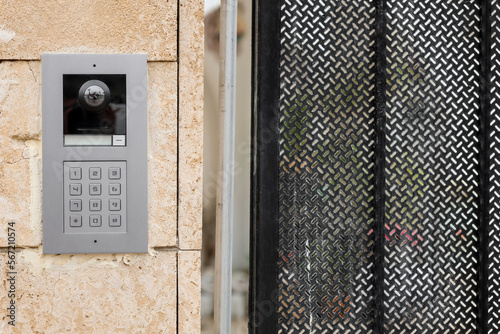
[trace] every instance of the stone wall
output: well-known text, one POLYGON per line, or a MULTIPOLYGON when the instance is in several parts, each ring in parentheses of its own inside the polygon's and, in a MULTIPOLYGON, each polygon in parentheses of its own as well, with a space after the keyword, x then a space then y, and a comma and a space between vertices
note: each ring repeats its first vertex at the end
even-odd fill
POLYGON ((0 4, 0 262, 3 288, 0 292, 0 333, 199 333, 202 184, 201 180, 203 91, 203 0, 105 0, 97 2, 92 0, 73 1, 65 0, 2 0, 0 4), (40 55, 46 53, 148 53, 149 171, 149 254, 43 255, 42 225, 41 142, 41 68, 40 55), (16 327, 9 327, 6 309, 8 305, 7 258, 7 224, 11 221, 15 222, 17 238, 16 327))

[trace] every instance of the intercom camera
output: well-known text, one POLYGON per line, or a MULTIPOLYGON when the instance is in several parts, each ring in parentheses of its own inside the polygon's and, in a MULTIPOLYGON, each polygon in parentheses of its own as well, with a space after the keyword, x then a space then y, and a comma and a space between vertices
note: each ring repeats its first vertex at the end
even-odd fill
POLYGON ((42 62, 43 222, 43 253, 114 253, 147 252, 147 66, 147 55, 91 55, 43 54, 42 62))

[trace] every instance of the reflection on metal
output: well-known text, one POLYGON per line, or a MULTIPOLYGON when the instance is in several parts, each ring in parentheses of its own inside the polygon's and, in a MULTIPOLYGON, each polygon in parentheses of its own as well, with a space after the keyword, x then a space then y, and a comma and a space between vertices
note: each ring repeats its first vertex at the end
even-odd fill
POLYGON ((220 162, 217 198, 216 241, 215 268, 215 286, 214 325, 215 333, 222 334, 231 334, 231 287, 232 265, 232 242, 233 220, 234 148, 235 94, 237 36, 237 0, 223 0, 221 6, 220 70, 220 115, 222 131, 220 135, 220 162))

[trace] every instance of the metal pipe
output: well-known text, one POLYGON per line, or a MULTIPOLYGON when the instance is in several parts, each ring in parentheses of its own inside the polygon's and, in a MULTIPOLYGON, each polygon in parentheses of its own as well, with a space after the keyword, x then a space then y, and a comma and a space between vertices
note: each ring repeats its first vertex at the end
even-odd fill
POLYGON ((220 66, 219 83, 220 123, 220 140, 219 173, 217 194, 216 229, 215 277, 214 306, 214 328, 216 334, 231 334, 231 326, 232 254, 234 190, 234 149, 235 115, 236 65, 237 29, 237 0, 222 0, 220 15, 220 66))

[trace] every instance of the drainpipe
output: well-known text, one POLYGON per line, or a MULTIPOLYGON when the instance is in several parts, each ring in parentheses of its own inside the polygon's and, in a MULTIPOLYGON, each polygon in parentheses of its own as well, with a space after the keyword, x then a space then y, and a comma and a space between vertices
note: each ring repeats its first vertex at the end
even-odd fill
POLYGON ((219 173, 217 195, 216 224, 215 284, 214 299, 214 329, 216 334, 231 334, 231 328, 232 253, 233 225, 234 179, 234 149, 235 115, 236 58, 237 28, 237 0, 222 0, 220 14, 220 72, 219 77, 220 125, 220 150, 219 173))

